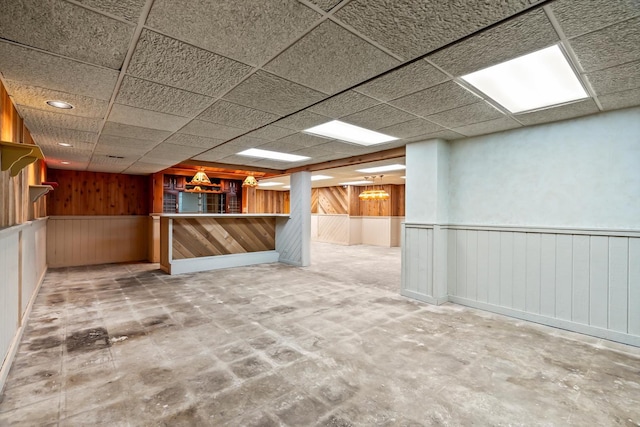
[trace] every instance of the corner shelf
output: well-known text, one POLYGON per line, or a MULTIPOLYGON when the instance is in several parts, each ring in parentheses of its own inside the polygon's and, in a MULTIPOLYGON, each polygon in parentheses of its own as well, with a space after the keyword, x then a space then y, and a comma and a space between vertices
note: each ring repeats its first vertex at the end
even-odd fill
POLYGON ((16 143, 10 142, 0 141, 0 151, 2 155, 0 170, 4 171, 10 168, 10 175, 14 178, 20 171, 20 170, 39 159, 44 159, 44 156, 41 150, 37 145, 16 143))
POLYGON ((31 202, 35 202, 41 197, 48 193, 48 192, 53 190, 53 186, 49 185, 29 185, 29 197, 31 201, 31 202))

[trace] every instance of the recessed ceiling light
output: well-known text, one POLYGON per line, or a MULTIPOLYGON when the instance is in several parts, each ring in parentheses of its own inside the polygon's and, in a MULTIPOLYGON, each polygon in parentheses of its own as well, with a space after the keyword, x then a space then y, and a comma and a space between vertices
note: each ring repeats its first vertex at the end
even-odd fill
POLYGON ((323 175, 315 175, 311 176, 311 181, 317 181, 329 179, 331 179, 334 177, 323 175))
POLYGON ((248 149, 236 154, 245 156, 263 158, 277 160, 292 162, 306 160, 310 159, 310 157, 278 152, 252 148, 253 149, 248 149))
POLYGON ((58 143, 57 144, 57 145, 65 147, 72 147, 72 145, 68 143, 60 142, 58 143))
POLYGON ((303 132, 341 140, 367 146, 397 140, 398 138, 381 133, 357 126, 336 120, 335 120, 304 130, 303 132))
POLYGON ((74 106, 66 102, 58 100, 49 100, 45 103, 52 107, 60 109, 70 109, 74 108, 74 106))
POLYGON ((406 165, 396 164, 392 164, 394 165, 390 165, 375 167, 368 168, 357 170, 358 172, 371 173, 386 172, 391 171, 402 170, 406 169, 406 165))
POLYGON ((263 182, 265 183, 260 182, 259 181, 258 186, 263 187, 281 186, 284 184, 280 182, 263 182))
POLYGON ((586 98, 588 95, 558 45, 549 47, 460 77, 466 82, 478 89, 513 113, 517 113, 565 103, 586 98))
POLYGON ((367 180, 362 180, 358 181, 354 181, 346 182, 339 183, 339 185, 360 185, 369 184, 373 183, 373 181, 367 180))
POLYGON ((59 163, 66 165, 70 164, 70 162, 66 161, 62 161, 59 163))

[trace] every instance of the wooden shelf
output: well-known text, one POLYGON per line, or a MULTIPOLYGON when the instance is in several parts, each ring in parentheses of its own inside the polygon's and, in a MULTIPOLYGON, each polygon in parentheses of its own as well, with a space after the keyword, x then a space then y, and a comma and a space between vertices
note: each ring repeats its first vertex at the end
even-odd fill
POLYGON ((48 193, 48 192, 53 190, 53 186, 49 185, 29 185, 29 197, 31 201, 31 202, 35 202, 41 197, 48 193))
POLYGON ((37 145, 16 143, 10 142, 0 141, 0 150, 2 154, 1 166, 0 169, 3 171, 9 169, 12 177, 16 176, 23 168, 39 159, 44 159, 44 156, 41 150, 37 145))

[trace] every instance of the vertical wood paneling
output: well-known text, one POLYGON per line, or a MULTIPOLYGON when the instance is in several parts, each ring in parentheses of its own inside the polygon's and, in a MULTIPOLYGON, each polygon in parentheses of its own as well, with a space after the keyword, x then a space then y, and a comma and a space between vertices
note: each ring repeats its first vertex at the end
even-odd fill
POLYGON ((12 233, 6 232, 0 238, 0 359, 4 361, 14 336, 19 325, 19 318, 18 314, 19 304, 18 258, 19 248, 19 244, 18 231, 12 233))
POLYGON ((261 190, 257 189, 255 193, 256 197, 256 213, 289 213, 289 191, 261 190))
POLYGON ((556 293, 555 297, 556 301, 556 317, 565 320, 571 320, 573 285, 573 236, 566 234, 560 234, 556 236, 556 293))
POLYGON ((419 253, 421 248, 419 247, 417 234, 413 228, 405 228, 405 247, 403 248, 405 256, 404 258, 405 266, 404 274, 405 274, 403 286, 408 290, 415 292, 418 292, 419 286, 417 263, 419 262, 419 253))
POLYGON ((608 255, 608 236, 591 236, 590 249, 590 261, 589 265, 590 281, 590 303, 589 316, 591 325, 603 328, 607 328, 608 324, 608 275, 609 277, 608 266, 609 262, 608 255))
POLYGON ((628 329, 627 321, 628 319, 628 289, 629 279, 628 275, 629 271, 628 261, 629 257, 629 238, 621 237, 609 237, 609 275, 608 280, 609 284, 608 311, 608 328, 620 332, 626 333, 628 329))
POLYGON ((540 313, 540 267, 541 263, 540 256, 540 234, 536 233, 527 233, 527 262, 526 266, 527 270, 526 281, 526 301, 525 306, 527 312, 536 313, 540 313))
POLYGON ((404 289, 423 296, 430 297, 434 297, 433 267, 433 229, 427 228, 405 227, 404 268, 404 273, 403 285, 404 289))
POLYGON ((500 243, 500 233, 491 231, 489 234, 489 277, 488 300, 489 304, 500 305, 500 252, 501 248, 500 243))
POLYGON ((477 300, 477 283, 478 269, 477 265, 478 261, 478 232, 475 230, 469 230, 467 234, 467 239, 466 246, 467 244, 466 271, 466 283, 467 297, 474 300, 477 300))
POLYGON ((526 296, 527 264, 527 233, 514 233, 513 248, 513 291, 512 308, 523 311, 526 310, 526 296))
POLYGON ((589 296, 589 279, 590 247, 590 236, 576 235, 573 238, 573 260, 572 264, 573 270, 572 307, 572 320, 579 323, 589 324, 589 309, 590 305, 589 296))
POLYGON ((447 288, 449 294, 454 295, 458 295, 457 282, 457 248, 456 244, 457 238, 457 230, 447 230, 447 278, 448 284, 447 288))
POLYGON ((628 260, 629 270, 629 277, 628 282, 629 286, 628 299, 628 308, 629 312, 628 317, 628 333, 636 335, 640 335, 640 238, 629 238, 629 256, 628 260))
POLYGON ((488 232, 484 230, 480 230, 477 234, 477 245, 478 249, 477 266, 477 300, 483 302, 487 302, 488 297, 489 275, 489 237, 488 232))
POLYGON ((465 298, 468 296, 467 285, 467 272, 466 274, 467 266, 467 238, 468 230, 459 230, 456 234, 456 255, 457 295, 465 298))
POLYGON ((540 275, 540 314, 551 317, 555 316, 556 307, 556 252, 556 234, 541 234, 541 250, 540 254, 541 258, 540 275))
POLYGON ((500 260, 500 298, 499 296, 500 305, 506 307, 512 307, 513 301, 512 299, 513 295, 512 281, 513 273, 513 232, 502 232, 500 235, 500 250, 499 254, 500 260))

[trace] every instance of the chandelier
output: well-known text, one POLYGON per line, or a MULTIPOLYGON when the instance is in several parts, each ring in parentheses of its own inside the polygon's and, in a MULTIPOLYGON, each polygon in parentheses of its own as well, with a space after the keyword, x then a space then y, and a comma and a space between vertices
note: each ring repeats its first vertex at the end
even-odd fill
POLYGON ((250 176, 247 176, 242 185, 244 187, 255 187, 259 184, 253 175, 248 175, 250 176))
MULTIPOLYGON (((359 199, 364 201, 373 200, 388 200, 390 197, 388 193, 384 189, 380 188, 381 189, 375 189, 375 175, 370 177, 373 181, 372 189, 363 191, 358 195, 359 199)), ((383 175, 380 175, 380 179, 382 182, 383 175)), ((364 178, 366 181, 369 177, 364 176, 364 178)))

